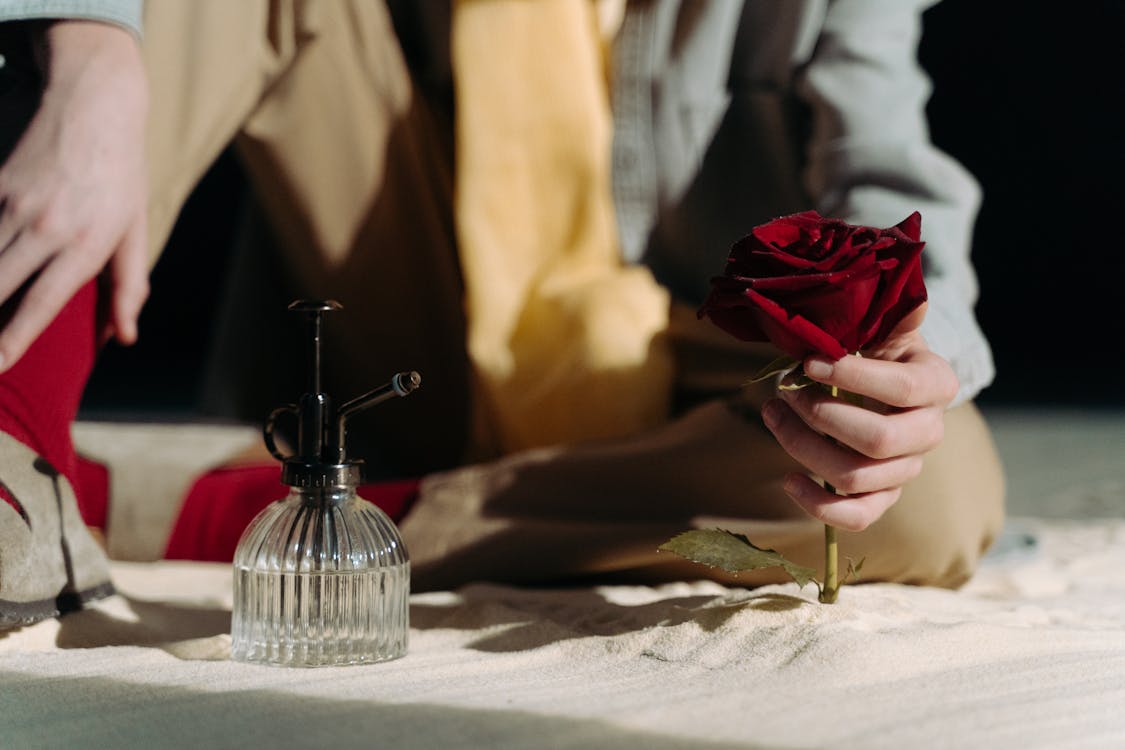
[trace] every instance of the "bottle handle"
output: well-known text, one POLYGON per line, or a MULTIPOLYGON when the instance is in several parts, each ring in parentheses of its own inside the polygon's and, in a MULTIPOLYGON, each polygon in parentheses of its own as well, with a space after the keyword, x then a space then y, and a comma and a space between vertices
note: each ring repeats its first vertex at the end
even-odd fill
POLYGON ((276 408, 269 414, 263 426, 263 438, 266 446, 272 456, 280 461, 284 462, 292 456, 287 456, 281 453, 276 444, 275 439, 275 433, 277 420, 283 415, 287 413, 291 414, 299 418, 299 410, 296 404, 287 404, 276 408))

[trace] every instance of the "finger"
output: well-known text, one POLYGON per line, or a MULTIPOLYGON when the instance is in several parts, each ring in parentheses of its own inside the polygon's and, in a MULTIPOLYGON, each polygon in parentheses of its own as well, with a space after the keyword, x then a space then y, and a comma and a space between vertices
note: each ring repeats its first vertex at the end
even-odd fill
POLYGON ((836 444, 833 440, 815 432, 781 399, 772 399, 763 406, 763 420, 785 451, 808 470, 829 482, 846 495, 877 491, 902 485, 921 474, 922 460, 918 455, 899 456, 887 459, 875 459, 864 456, 849 448, 836 444))
POLYGON ((53 253, 49 252, 45 239, 33 232, 20 232, 12 243, 0 253, 0 302, 6 301, 37 271, 47 262, 53 253))
POLYGON ((59 259, 44 268, 21 299, 14 315, 0 334, 0 373, 12 366, 50 323, 79 288, 94 275, 83 266, 78 253, 60 254, 59 259))
POLYGON ((857 532, 865 529, 881 517, 901 497, 901 488, 897 487, 863 494, 841 496, 827 491, 807 476, 800 474, 787 474, 782 487, 792 500, 808 514, 826 524, 849 531, 857 532))
POLYGON ((804 364, 805 373, 816 381, 867 397, 888 405, 902 408, 936 406, 943 407, 952 401, 958 389, 958 380, 946 361, 927 349, 912 354, 902 361, 891 361, 853 356, 846 356, 835 362, 819 357, 810 357, 804 364))
POLYGON ((940 444, 944 432, 943 411, 935 407, 913 409, 891 414, 882 414, 831 396, 814 387, 798 390, 780 391, 781 398, 815 431, 831 437, 846 446, 870 458, 883 459, 928 452, 940 444))
POLYGON ((0 253, 17 237, 23 222, 23 213, 20 209, 19 199, 13 195, 7 194, 0 198, 0 253))
POLYGON ((147 227, 143 210, 130 227, 110 262, 110 272, 112 283, 112 327, 117 341, 124 345, 134 344, 138 336, 137 321, 141 310, 149 294, 147 243, 147 227))

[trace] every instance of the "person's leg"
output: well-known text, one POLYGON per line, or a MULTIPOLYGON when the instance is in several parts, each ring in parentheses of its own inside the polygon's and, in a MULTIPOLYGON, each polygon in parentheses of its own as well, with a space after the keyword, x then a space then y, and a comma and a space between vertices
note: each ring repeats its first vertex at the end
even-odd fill
MULTIPOLYGON (((83 601, 104 596, 110 591, 104 557, 86 529, 78 508, 97 526, 104 525, 106 484, 102 473, 76 456, 69 432, 98 347, 98 283, 92 280, 80 289, 17 362, 0 374, 0 627, 23 624, 79 606, 83 601)), ((0 33, 0 51, 6 59, 0 69, 0 159, 6 159, 36 111, 41 83, 33 50, 33 38, 39 27, 35 24, 5 24, 0 33)), ((5 325, 16 310, 27 286, 0 305, 0 325, 5 325)))
MULTIPOLYGON (((403 403, 391 403, 349 422, 349 453, 408 477, 461 459, 468 428, 468 386, 460 280, 452 229, 451 145, 448 127, 414 88, 387 12, 381 3, 339 2, 297 5, 281 22, 270 21, 278 50, 286 50, 287 63, 258 103, 223 123, 243 118, 236 139, 239 154, 282 253, 274 259, 254 249, 254 256, 282 265, 294 295, 336 298, 346 309, 327 320, 324 364, 326 389, 339 401, 382 384, 397 370, 417 369, 423 373, 423 388, 403 403)), ((241 414, 261 413, 298 395, 305 367, 299 329, 279 305, 278 312, 242 308, 231 329, 223 332, 225 355, 211 365, 241 401, 241 414), (256 323, 272 319, 292 332, 280 351, 271 350, 256 323), (297 381, 292 392, 276 387, 297 381)), ((221 504, 223 494, 237 494, 243 504, 274 500, 279 489, 265 471, 265 482, 251 487, 237 481, 238 474, 220 469, 198 480, 207 493, 189 492, 169 554, 196 555, 200 546, 180 543, 200 532, 203 516, 222 539, 236 538, 247 518, 221 504)), ((171 15, 149 31, 152 49, 175 62, 194 58, 191 44, 184 40, 163 41, 169 29, 204 24, 210 5, 171 8, 171 15)), ((195 91, 194 71, 183 64, 159 77, 175 90, 195 91)), ((220 90, 241 103, 238 84, 222 80, 220 90)), ((176 116, 164 138, 192 144, 191 135, 176 135, 176 116)), ((240 271, 238 284, 262 284, 262 276, 240 271)), ((179 190, 170 190, 170 205, 178 205, 179 190)))
MULTIPOLYGON (((656 581, 708 577, 736 584, 753 585, 786 580, 775 568, 732 576, 656 551, 661 542, 688 528, 723 528, 744 534, 757 545, 776 549, 800 564, 823 570, 823 526, 801 512, 780 489, 784 474, 800 468, 784 453, 756 415, 769 387, 748 388, 737 400, 710 399, 663 428, 633 439, 520 454, 493 464, 463 469, 427 479, 402 529, 414 566, 414 587, 420 590, 454 586, 475 579, 535 582, 608 574, 615 580, 656 581)), ((902 499, 878 522, 861 534, 841 534, 840 555, 865 560, 862 579, 954 586, 965 581, 1002 522, 1003 480, 988 430, 971 404, 947 413, 945 442, 927 457, 924 473, 906 487, 902 499)), ((681 393, 690 400, 715 392, 730 393, 771 357, 766 351, 737 342, 681 309, 672 315, 672 335, 679 358, 681 393)))
MULTIPOLYGON (((80 290, 18 362, 0 376, 0 480, 5 484, 0 532, 5 546, 0 555, 0 618, 9 624, 26 622, 72 608, 111 591, 105 558, 82 522, 99 528, 105 526, 108 477, 103 468, 76 457, 69 432, 97 351, 99 290, 94 280, 80 290)), ((285 55, 271 51, 265 36, 270 5, 264 0, 243 2, 151 3, 146 21, 146 64, 152 87, 149 149, 153 256, 154 260, 187 193, 259 100, 285 55)), ((13 88, 4 81, 5 106, 0 107, 0 129, 5 150, 34 108, 38 92, 32 87, 13 88), (10 107, 9 95, 23 95, 26 88, 32 96, 30 108, 10 107)), ((10 314, 13 304, 9 299, 0 314, 10 314)), ((34 65, 12 66, 14 70, 34 69, 34 65)), ((12 48, 3 50, 16 61, 12 48)))
MULTIPOLYGON (((80 509, 91 526, 103 528, 105 519, 105 489, 90 472, 84 471, 72 443, 70 429, 77 412, 85 384, 92 370, 97 348, 97 282, 91 281, 76 294, 18 362, 0 376, 0 431, 13 437, 34 450, 62 473, 76 489, 80 509)), ((18 303, 18 297, 0 307, 0 324, 10 316, 18 303)))
MULTIPOLYGON (((975 405, 966 404, 946 412, 944 442, 927 456, 923 473, 905 487, 901 498, 880 520, 861 533, 838 532, 840 560, 864 561, 861 580, 955 587, 967 581, 1002 526, 1004 487, 1002 470, 987 426, 975 405)), ((756 507, 751 500, 740 515, 703 513, 691 520, 692 527, 719 527, 744 534, 758 546, 777 549, 795 562, 824 571, 824 540, 822 524, 802 516, 784 521, 754 518, 756 507)), ((664 554, 654 555, 635 574, 652 581, 706 576, 732 583, 753 584, 788 580, 776 568, 732 577, 664 554)), ((766 507, 789 502, 779 486, 788 456, 772 466, 775 476, 768 481, 771 497, 766 507)), ((768 465, 773 461, 767 448, 760 453, 768 465)), ((737 487, 737 478, 727 475, 731 488, 737 487)))
MULTIPOLYGON (((452 222, 452 168, 448 126, 414 86, 384 3, 339 2, 302 5, 294 20, 299 46, 292 63, 249 119, 238 140, 239 152, 282 252, 292 290, 302 296, 331 297, 345 307, 326 321, 324 365, 326 390, 337 400, 345 400, 384 383, 398 370, 421 371, 423 387, 409 398, 359 415, 349 423, 350 454, 384 466, 395 476, 413 476, 460 461, 469 429, 469 378, 465 348, 461 282, 452 222)), ((239 361, 226 363, 229 372, 303 372, 305 365, 298 346, 299 327, 293 325, 283 351, 263 351, 260 340, 245 340, 239 361)), ((242 384, 243 397, 262 415, 278 403, 261 402, 266 398, 292 400, 300 393, 272 394, 260 379, 242 384)))
POLYGON ((284 69, 293 61, 296 45, 290 3, 274 3, 267 0, 193 0, 189 2, 155 2, 145 3, 143 53, 151 91, 146 147, 149 170, 149 231, 151 259, 156 261, 189 194, 213 162, 231 142, 284 69))
MULTIPOLYGON (((105 521, 106 476, 76 456, 70 433, 83 388, 91 370, 97 346, 97 282, 91 281, 76 294, 15 365, 0 375, 0 611, 0 627, 24 624, 75 608, 112 592, 105 557, 85 526, 86 522, 100 529, 105 521)), ((10 315, 19 299, 0 307, 0 321, 10 315)))

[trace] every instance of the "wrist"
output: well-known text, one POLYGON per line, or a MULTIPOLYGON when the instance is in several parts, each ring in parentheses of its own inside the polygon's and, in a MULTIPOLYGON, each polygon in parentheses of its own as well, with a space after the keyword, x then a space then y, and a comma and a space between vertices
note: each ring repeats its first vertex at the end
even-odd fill
POLYGON ((87 20, 59 20, 48 24, 41 32, 41 51, 40 56, 44 78, 44 99, 59 96, 70 96, 79 85, 113 87, 115 95, 141 101, 147 101, 147 89, 142 58, 137 40, 128 30, 110 23, 87 20))

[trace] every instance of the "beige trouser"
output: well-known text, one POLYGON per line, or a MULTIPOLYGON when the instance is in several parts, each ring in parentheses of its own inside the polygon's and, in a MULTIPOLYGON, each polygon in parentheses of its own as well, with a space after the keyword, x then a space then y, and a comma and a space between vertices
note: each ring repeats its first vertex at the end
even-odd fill
MULTIPOLYGON (((823 570, 823 526, 803 514, 780 489, 784 473, 802 469, 780 448, 757 414, 770 389, 760 386, 733 398, 707 400, 662 428, 632 439, 534 451, 428 478, 423 484, 422 500, 402 526, 414 563, 416 589, 443 588, 476 578, 522 581, 603 576, 647 582, 702 577, 744 584, 784 581, 777 568, 732 577, 657 551, 658 544, 691 527, 722 528, 742 533, 759 546, 775 548, 798 563, 823 570)), ((923 474, 905 487, 901 500, 864 533, 840 533, 840 556, 864 562, 863 578, 954 587, 966 581, 1003 522, 1003 475, 989 431, 976 407, 968 403, 946 413, 944 443, 926 457, 923 474)), ((766 361, 766 353, 735 341, 681 307, 673 310, 671 332, 677 355, 680 393, 690 397, 713 391, 732 392, 766 361)))
MULTIPOLYGON (((382 411, 376 426, 391 457, 427 456, 432 466, 453 465, 466 454, 470 424, 470 376, 466 362, 460 278, 452 222, 449 123, 441 124, 413 86, 382 4, 369 2, 292 2, 257 0, 149 0, 146 13, 146 52, 153 88, 150 144, 153 248, 161 246, 187 193, 217 154, 234 139, 281 245, 285 267, 303 293, 335 297, 348 307, 327 352, 345 396, 378 382, 400 361, 425 372, 426 386, 404 409, 382 411)), ((663 427, 635 438, 529 452, 432 476, 402 527, 414 564, 416 589, 451 586, 473 579, 539 581, 607 574, 647 581, 713 574, 655 551, 658 544, 689 526, 723 526, 808 565, 820 566, 823 527, 803 516, 779 489, 782 475, 797 468, 755 418, 763 389, 731 401, 705 397, 732 392, 762 363, 763 352, 734 342, 677 308, 668 333, 676 354, 678 394, 701 405, 663 427)), ((964 581, 1002 523, 1003 481, 989 433, 974 406, 968 404, 947 413, 945 443, 927 457, 926 468, 883 519, 862 534, 843 534, 842 555, 866 557, 865 578, 951 585, 964 581)), ((768 571, 737 579, 752 584, 777 578, 768 571)))
MULTIPOLYGON (((454 464, 464 455, 470 404, 460 280, 451 221, 451 151, 425 102, 416 97, 383 3, 360 0, 189 0, 146 1, 144 48, 152 92, 148 147, 151 185, 150 238, 155 255, 166 239, 187 194, 228 143, 235 142, 251 182, 274 231, 291 286, 299 295, 338 299, 346 308, 326 325, 326 390, 344 400, 385 382, 397 370, 416 369, 424 374, 425 386, 408 400, 387 404, 358 417, 354 428, 376 438, 366 449, 411 473, 454 464)), ((258 349, 275 334, 262 332, 244 342, 244 364, 275 354, 258 349)), ((288 354, 272 367, 304 367, 303 350, 294 326, 288 354)))

